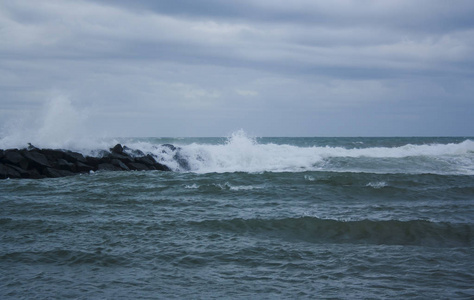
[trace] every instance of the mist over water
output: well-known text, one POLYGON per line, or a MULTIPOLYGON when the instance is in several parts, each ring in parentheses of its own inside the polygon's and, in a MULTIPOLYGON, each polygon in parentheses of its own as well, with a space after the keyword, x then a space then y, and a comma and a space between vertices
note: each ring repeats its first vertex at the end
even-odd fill
POLYGON ((90 121, 87 110, 77 108, 67 96, 61 95, 56 95, 47 100, 37 111, 27 113, 23 116, 5 125, 0 132, 0 149, 17 148, 25 148, 30 143, 35 146, 41 148, 65 149, 82 151, 93 150, 100 148, 105 149, 113 140, 98 135, 99 130, 93 131, 89 130, 88 122, 90 121))

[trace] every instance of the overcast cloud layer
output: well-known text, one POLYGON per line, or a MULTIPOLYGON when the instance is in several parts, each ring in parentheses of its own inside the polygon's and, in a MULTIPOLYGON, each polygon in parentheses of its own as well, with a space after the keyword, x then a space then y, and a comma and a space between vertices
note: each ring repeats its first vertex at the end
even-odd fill
POLYGON ((0 125, 6 133, 19 126, 33 126, 40 129, 77 130, 76 126, 87 132, 120 136, 224 136, 240 128, 256 136, 362 136, 447 135, 474 136, 474 1, 402 0, 373 1, 257 0, 229 1, 206 0, 158 1, 89 1, 47 0, 37 1, 0 1, 0 125))

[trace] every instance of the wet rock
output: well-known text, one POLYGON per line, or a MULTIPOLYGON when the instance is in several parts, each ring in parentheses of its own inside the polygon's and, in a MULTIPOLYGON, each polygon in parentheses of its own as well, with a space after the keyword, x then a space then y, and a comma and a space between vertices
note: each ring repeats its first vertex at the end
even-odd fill
POLYGON ((112 149, 111 147, 110 150, 112 153, 121 154, 123 153, 124 149, 121 144, 119 144, 115 145, 112 149))
POLYGON ((169 149, 172 151, 176 151, 177 148, 173 145, 171 144, 164 144, 161 146, 169 149))
POLYGON ((168 167, 159 163, 151 154, 145 155, 141 150, 134 150, 118 144, 108 151, 100 151, 98 157, 85 156, 80 153, 70 151, 54 149, 40 149, 31 145, 26 149, 12 149, 4 150, 0 149, 0 179, 13 178, 42 178, 49 177, 53 178, 73 175, 78 173, 82 173, 99 170, 104 171, 152 170, 171 171, 168 167))
POLYGON ((27 169, 28 165, 28 160, 21 154, 19 150, 15 149, 9 149, 11 150, 6 150, 2 159, 3 162, 6 163, 18 166, 23 169, 27 169))
POLYGON ((7 165, 1 164, 0 162, 0 179, 15 178, 22 178, 20 173, 14 169, 7 165))
POLYGON ((37 168, 41 169, 49 167, 50 168, 52 167, 45 155, 39 152, 35 151, 23 151, 22 153, 24 157, 28 160, 29 164, 32 168, 37 168))
POLYGON ((80 162, 76 162, 75 164, 77 173, 78 172, 88 172, 92 171, 98 168, 95 168, 91 166, 80 162))
POLYGON ((101 163, 100 165, 99 163, 97 170, 104 171, 121 171, 122 169, 110 163, 101 163))
POLYGON ((59 159, 55 164, 55 168, 62 170, 68 170, 66 171, 76 172, 77 169, 75 164, 67 161, 64 159, 59 159))
POLYGON ((128 163, 127 166, 132 170, 142 171, 143 170, 150 170, 150 168, 144 164, 143 163, 133 162, 132 163, 128 163))
POLYGON ((43 173, 43 174, 47 176, 47 177, 54 178, 62 177, 75 175, 75 173, 65 170, 61 170, 50 168, 46 168, 43 173))
POLYGON ((67 161, 75 163, 76 162, 87 163, 87 161, 85 157, 80 153, 69 151, 65 151, 64 154, 64 159, 68 160, 67 161))
POLYGON ((130 169, 126 164, 118 159, 112 159, 111 162, 111 164, 121 169, 122 170, 124 170, 129 171, 130 169))

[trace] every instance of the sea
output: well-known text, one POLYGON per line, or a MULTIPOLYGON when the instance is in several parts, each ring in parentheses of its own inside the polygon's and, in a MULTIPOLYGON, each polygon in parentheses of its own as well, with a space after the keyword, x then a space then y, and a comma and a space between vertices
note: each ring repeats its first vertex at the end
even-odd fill
POLYGON ((94 172, 69 177, 40 179, 8 179, 0 181, 0 299, 474 299, 474 137, 253 137, 241 130, 226 137, 207 138, 115 138, 68 149, 94 156, 117 143, 148 153, 171 168, 173 172, 151 171, 94 172))

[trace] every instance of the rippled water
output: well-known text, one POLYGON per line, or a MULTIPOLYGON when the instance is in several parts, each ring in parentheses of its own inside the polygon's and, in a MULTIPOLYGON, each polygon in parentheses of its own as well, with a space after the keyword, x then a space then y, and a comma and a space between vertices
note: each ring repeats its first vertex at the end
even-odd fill
MULTIPOLYGON (((472 141, 467 139, 428 140, 424 139, 283 139, 241 141, 238 148, 225 139, 180 140, 183 152, 194 170, 170 172, 100 172, 56 179, 0 181, 0 299, 63 299, 250 298, 443 298, 472 299, 474 276, 474 186, 472 141), (261 150, 274 158, 261 160, 261 150), (285 157, 285 153, 301 156, 295 158, 285 157), (259 169, 252 172, 244 167, 259 169)), ((178 140, 148 139, 128 142, 158 155, 161 144, 178 140)))

